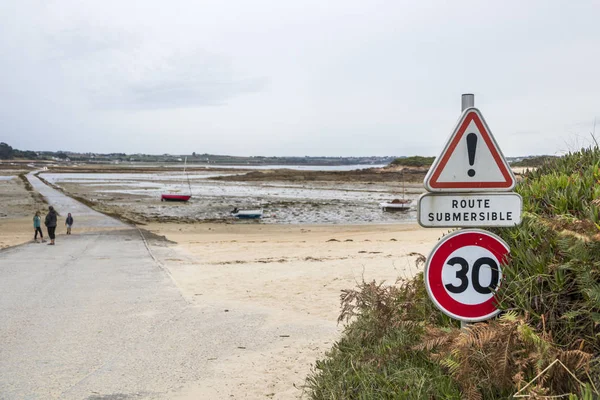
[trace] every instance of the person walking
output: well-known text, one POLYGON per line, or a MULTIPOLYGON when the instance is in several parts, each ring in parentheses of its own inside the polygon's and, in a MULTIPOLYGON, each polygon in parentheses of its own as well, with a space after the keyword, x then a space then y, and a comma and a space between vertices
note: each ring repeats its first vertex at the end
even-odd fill
POLYGON ((45 242, 41 228, 41 216, 40 211, 37 211, 34 216, 33 218, 34 236, 34 242, 38 243, 37 237, 39 232, 41 243, 45 242))
POLYGON ((74 221, 72 216, 71 213, 68 213, 68 215, 66 219, 65 224, 67 228, 67 233, 65 234, 70 235, 71 233, 71 229, 74 221))
POLYGON ((55 245, 55 232, 57 224, 57 214, 53 206, 49 206, 49 211, 45 218, 45 224, 51 241, 48 245, 55 245))

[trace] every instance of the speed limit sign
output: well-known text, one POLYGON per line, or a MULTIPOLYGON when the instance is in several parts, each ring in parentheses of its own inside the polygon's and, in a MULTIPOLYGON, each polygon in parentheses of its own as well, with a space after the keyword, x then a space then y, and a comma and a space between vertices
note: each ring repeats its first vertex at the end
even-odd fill
POLYGON ((453 318, 468 322, 482 321, 490 318, 498 313, 494 296, 500 285, 502 278, 501 265, 507 261, 510 249, 506 243, 499 237, 487 231, 476 229, 467 229, 455 232, 443 238, 432 251, 427 261, 424 274, 427 291, 434 304, 443 312, 453 318))

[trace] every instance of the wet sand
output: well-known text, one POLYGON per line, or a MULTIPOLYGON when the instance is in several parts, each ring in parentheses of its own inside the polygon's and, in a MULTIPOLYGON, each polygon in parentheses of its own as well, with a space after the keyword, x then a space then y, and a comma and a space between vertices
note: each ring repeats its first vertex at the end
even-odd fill
POLYGON ((137 223, 158 222, 220 222, 233 223, 230 213, 233 208, 246 209, 262 208, 264 212, 261 224, 340 224, 395 223, 416 220, 416 209, 406 213, 383 213, 378 204, 404 197, 415 201, 424 190, 421 182, 410 182, 403 184, 397 171, 381 173, 379 168, 368 171, 257 171, 247 174, 228 171, 195 171, 188 175, 189 181, 182 181, 182 175, 171 172, 131 173, 60 173, 44 173, 39 176, 75 196, 85 199, 97 210, 122 216, 137 223), (160 196, 164 193, 192 193, 192 199, 185 203, 160 202, 160 196), (312 174, 315 179, 305 180, 306 174, 312 174), (334 177, 338 180, 317 180, 334 177), (397 180, 389 180, 390 173, 397 180))

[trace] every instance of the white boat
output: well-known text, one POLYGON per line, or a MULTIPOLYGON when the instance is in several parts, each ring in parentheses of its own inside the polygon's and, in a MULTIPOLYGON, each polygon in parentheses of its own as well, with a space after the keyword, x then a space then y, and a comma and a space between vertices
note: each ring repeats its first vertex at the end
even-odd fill
POLYGON ((407 211, 411 209, 411 207, 412 201, 407 199, 395 199, 390 202, 384 202, 379 204, 383 211, 407 211))
POLYGON ((263 209, 245 210, 240 210, 236 208, 231 212, 231 216, 241 219, 257 219, 262 217, 263 213, 263 209))

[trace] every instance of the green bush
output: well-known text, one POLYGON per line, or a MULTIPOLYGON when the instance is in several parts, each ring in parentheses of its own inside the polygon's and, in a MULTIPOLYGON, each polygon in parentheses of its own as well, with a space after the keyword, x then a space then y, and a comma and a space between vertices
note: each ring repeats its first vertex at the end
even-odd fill
POLYGON ((313 399, 384 399, 388 398, 445 399, 508 399, 548 367, 554 366, 528 387, 527 393, 537 396, 571 394, 570 399, 590 399, 600 397, 600 149, 591 148, 546 161, 541 167, 526 174, 515 189, 523 196, 524 216, 521 226, 491 230, 506 240, 511 249, 511 260, 503 269, 503 282, 497 298, 505 314, 490 321, 472 325, 466 332, 458 330, 456 321, 452 321, 434 308, 425 291, 421 273, 409 281, 387 287, 373 282, 361 284, 357 290, 343 291, 341 320, 349 321, 342 338, 315 368, 307 380, 307 390, 313 399))
POLYGON ((394 286, 364 282, 355 290, 344 290, 341 297, 342 309, 339 321, 353 319, 345 328, 344 336, 327 355, 326 360, 316 362, 313 374, 308 377, 307 385, 313 399, 428 399, 435 398, 460 400, 460 390, 440 365, 430 359, 426 351, 415 351, 414 347, 420 343, 428 323, 438 326, 456 326, 456 323, 437 310, 429 300, 420 273, 414 280, 400 282, 394 286))

